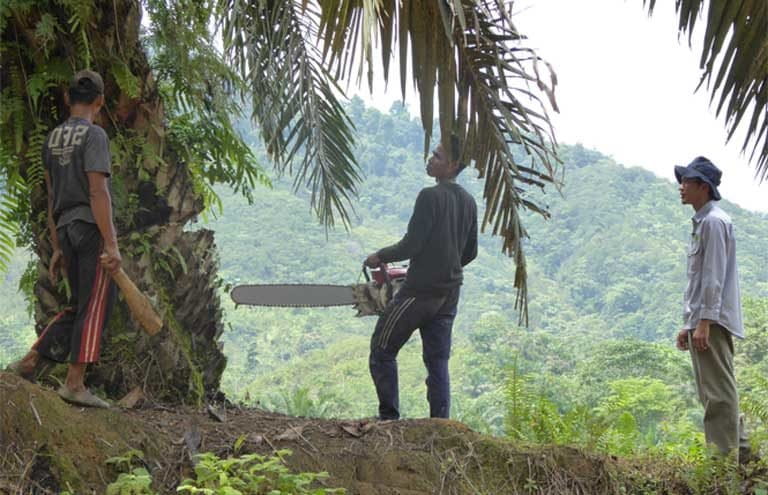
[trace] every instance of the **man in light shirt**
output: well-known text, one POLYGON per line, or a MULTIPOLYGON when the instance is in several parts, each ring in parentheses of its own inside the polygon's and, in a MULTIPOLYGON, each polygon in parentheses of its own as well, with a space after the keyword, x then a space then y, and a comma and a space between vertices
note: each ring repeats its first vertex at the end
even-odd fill
POLYGON ((684 297, 684 325, 677 337, 677 348, 690 351, 698 394, 704 409, 704 428, 707 444, 714 444, 723 455, 734 455, 740 451, 742 463, 749 457, 749 446, 739 412, 739 402, 733 363, 733 337, 744 338, 733 225, 730 218, 717 204, 721 197, 717 189, 722 173, 712 162, 703 157, 697 157, 687 167, 675 166, 675 174, 680 186, 681 203, 691 205, 695 211, 692 221, 693 227, 687 255, 687 285, 684 297))

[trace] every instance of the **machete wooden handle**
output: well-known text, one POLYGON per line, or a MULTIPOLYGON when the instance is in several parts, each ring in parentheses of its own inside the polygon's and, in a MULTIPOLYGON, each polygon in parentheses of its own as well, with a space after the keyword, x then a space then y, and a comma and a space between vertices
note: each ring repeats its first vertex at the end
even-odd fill
POLYGON ((147 296, 141 292, 121 268, 111 276, 120 289, 128 306, 131 313, 147 334, 151 336, 157 334, 163 325, 163 321, 156 312, 147 296))

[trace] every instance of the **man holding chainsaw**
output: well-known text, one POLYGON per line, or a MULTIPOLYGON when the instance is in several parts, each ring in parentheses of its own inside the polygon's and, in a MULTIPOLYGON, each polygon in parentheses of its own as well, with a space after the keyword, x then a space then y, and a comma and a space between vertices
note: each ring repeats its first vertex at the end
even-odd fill
POLYGON ((454 180, 464 167, 459 162, 459 140, 451 136, 450 153, 442 144, 437 146, 426 165, 426 173, 437 181, 435 186, 425 188, 419 193, 405 236, 397 243, 379 250, 367 257, 365 264, 370 267, 408 259, 410 263, 404 284, 379 318, 372 337, 369 364, 371 375, 378 394, 380 419, 396 419, 400 418, 398 377, 396 358, 399 351, 418 327, 422 336, 423 360, 427 370, 427 397, 430 407, 430 417, 448 418, 450 411, 450 387, 448 361, 450 356, 452 324, 456 315, 460 288, 463 278, 463 268, 477 256, 477 208, 473 197, 454 180))

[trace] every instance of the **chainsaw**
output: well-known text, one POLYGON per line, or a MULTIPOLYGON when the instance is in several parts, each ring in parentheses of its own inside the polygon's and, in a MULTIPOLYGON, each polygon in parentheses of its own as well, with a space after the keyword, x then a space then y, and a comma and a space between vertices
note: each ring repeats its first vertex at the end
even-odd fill
POLYGON ((314 307, 353 306, 357 311, 357 316, 379 315, 403 285, 407 272, 407 266, 391 266, 382 263, 379 267, 370 269, 364 265, 362 269, 366 282, 350 285, 312 284, 275 284, 241 285, 234 287, 231 293, 232 300, 238 305, 249 305, 275 307, 314 307))

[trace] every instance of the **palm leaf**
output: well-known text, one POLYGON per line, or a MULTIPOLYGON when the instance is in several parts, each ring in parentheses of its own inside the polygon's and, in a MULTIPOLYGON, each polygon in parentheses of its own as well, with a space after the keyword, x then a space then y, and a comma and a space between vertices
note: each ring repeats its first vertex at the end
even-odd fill
POLYGON ((252 106, 252 119, 257 123, 268 152, 280 173, 287 172, 294 176, 294 188, 309 187, 312 207, 326 226, 333 226, 336 215, 348 226, 352 198, 356 193, 356 184, 360 181, 359 168, 353 153, 353 126, 337 99, 342 93, 322 60, 322 54, 313 40, 319 36, 319 13, 309 5, 301 5, 290 1, 220 0, 219 4, 225 53, 235 68, 248 83, 252 106))
MULTIPOLYGON (((716 115, 724 114, 727 130, 727 138, 729 141, 740 127, 746 131, 741 151, 750 153, 750 158, 756 165, 756 176, 761 182, 768 177, 768 3, 764 0, 710 0, 707 4, 703 47, 700 60, 702 75, 700 86, 706 82, 713 102, 717 101, 716 115)), ((676 6, 679 17, 679 29, 691 37, 700 12, 704 11, 705 2, 701 0, 677 0, 676 6)), ((644 0, 651 14, 656 4, 656 0, 644 0)))
POLYGON ((557 81, 549 66, 523 45, 524 39, 515 28, 502 0, 401 0, 397 6, 397 15, 392 15, 393 3, 385 1, 381 9, 371 9, 359 0, 324 0, 320 2, 324 50, 328 63, 339 74, 352 74, 353 66, 369 64, 368 58, 351 56, 347 47, 363 45, 362 53, 368 53, 365 18, 376 15, 381 33, 380 48, 386 70, 396 48, 391 33, 398 33, 401 87, 404 93, 408 78, 408 46, 410 50, 411 80, 419 93, 422 125, 425 135, 425 154, 430 144, 434 113, 433 100, 436 85, 441 135, 445 146, 449 146, 448 135, 456 135, 463 144, 462 162, 472 163, 486 181, 484 195, 487 206, 482 229, 491 228, 493 233, 503 238, 503 250, 516 261, 514 286, 517 290, 517 306, 521 311, 521 317, 527 321, 527 275, 523 244, 526 234, 520 215, 521 207, 547 216, 547 209, 526 195, 529 187, 553 183, 558 162, 554 137, 547 113, 548 105, 556 110, 553 91, 557 81), (550 76, 546 82, 540 76, 544 71, 550 76))

